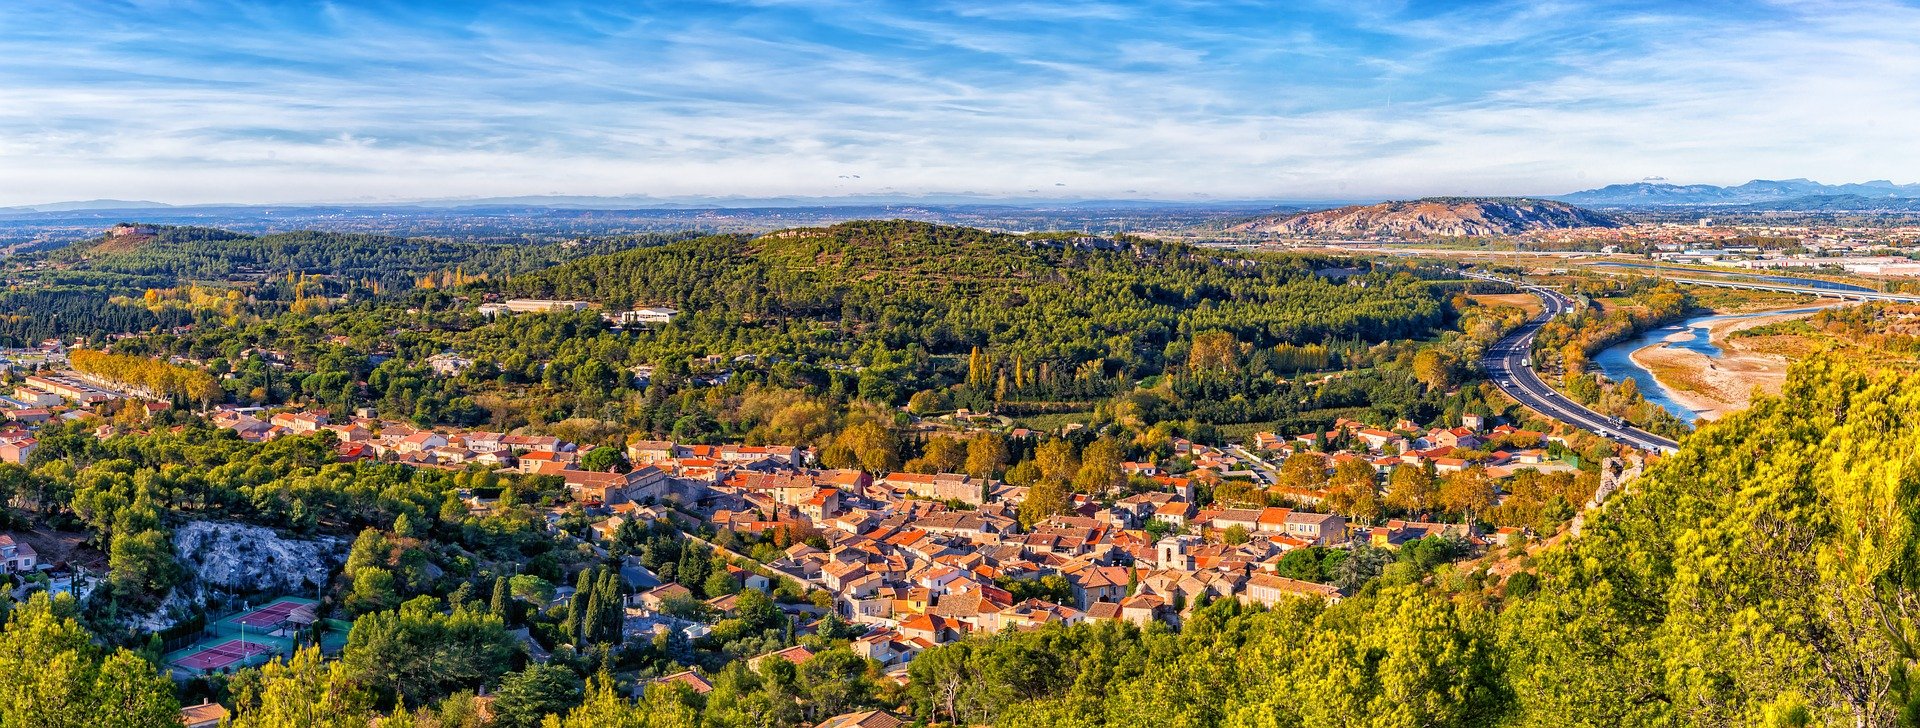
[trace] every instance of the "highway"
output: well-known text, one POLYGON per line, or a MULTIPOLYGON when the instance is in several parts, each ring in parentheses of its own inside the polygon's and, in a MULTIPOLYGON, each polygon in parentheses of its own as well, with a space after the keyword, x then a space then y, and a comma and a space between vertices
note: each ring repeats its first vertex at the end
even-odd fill
POLYGON ((1528 364, 1534 339, 1539 330, 1552 318, 1572 309, 1573 301, 1555 290, 1487 275, 1468 272, 1471 277, 1508 283, 1541 297, 1545 308, 1543 312, 1496 343, 1485 352, 1480 363, 1482 369, 1502 391, 1529 408, 1552 419, 1593 432, 1614 441, 1644 450, 1666 453, 1677 450, 1677 442, 1616 422, 1613 418, 1588 409, 1547 385, 1528 364))

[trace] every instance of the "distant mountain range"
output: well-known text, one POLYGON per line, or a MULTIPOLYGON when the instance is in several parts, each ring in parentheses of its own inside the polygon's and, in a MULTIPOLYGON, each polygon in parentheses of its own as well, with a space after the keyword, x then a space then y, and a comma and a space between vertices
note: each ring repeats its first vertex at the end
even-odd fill
POLYGON ((1540 230, 1588 227, 1619 227, 1621 223, 1610 216, 1560 201, 1525 198, 1485 198, 1447 197, 1351 206, 1292 215, 1261 216, 1228 228, 1232 231, 1318 237, 1392 238, 1511 235, 1540 230))
POLYGON ((1907 213, 1920 212, 1920 197, 1887 197, 1844 194, 1840 195, 1821 195, 1739 205, 1730 209, 1742 212, 1767 212, 1772 211, 1870 213, 1907 213))
POLYGON ((1782 180, 1754 180, 1737 186, 1685 185, 1648 181, 1614 185, 1557 196, 1552 198, 1580 205, 1606 206, 1721 205, 1768 205, 1786 209, 1874 209, 1878 200, 1920 199, 1920 184, 1897 184, 1884 180, 1848 184, 1830 185, 1804 179, 1782 180), (1868 208, 1841 208, 1834 205, 1861 204, 1868 208), (1778 203, 1798 202, 1812 207, 1786 206, 1778 203))
POLYGON ((45 213, 104 210, 128 210, 170 208, 169 204, 147 201, 134 201, 107 199, 97 199, 84 201, 70 201, 11 207, 0 207, 0 214, 45 213))

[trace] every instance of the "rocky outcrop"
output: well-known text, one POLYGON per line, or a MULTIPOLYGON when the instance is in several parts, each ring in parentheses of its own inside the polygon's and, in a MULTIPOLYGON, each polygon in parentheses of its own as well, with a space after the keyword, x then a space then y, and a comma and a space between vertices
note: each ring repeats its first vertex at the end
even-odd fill
POLYGON ((1229 228, 1238 232, 1267 233, 1307 237, 1384 238, 1413 238, 1512 235, 1541 230, 1589 227, 1618 227, 1622 223, 1609 216, 1562 202, 1522 198, 1432 198, 1347 207, 1292 215, 1257 218, 1229 228))
POLYGON ((345 543, 330 537, 311 540, 284 538, 269 528, 239 523, 212 521, 192 521, 180 525, 173 531, 173 541, 179 561, 192 575, 188 585, 233 594, 276 593, 310 594, 344 563, 345 543))

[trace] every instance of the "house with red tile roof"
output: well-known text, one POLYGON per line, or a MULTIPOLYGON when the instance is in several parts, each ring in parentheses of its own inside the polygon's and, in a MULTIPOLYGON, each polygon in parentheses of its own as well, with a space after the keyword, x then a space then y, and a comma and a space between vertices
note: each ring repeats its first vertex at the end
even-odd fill
POLYGON ((884 710, 870 710, 834 716, 816 725, 815 728, 899 728, 907 723, 884 710))
POLYGON ((0 534, 0 573, 30 573, 38 568, 37 551, 28 543, 9 534, 0 534))
POLYGON ((705 694, 713 690, 713 686, 710 681, 691 670, 687 670, 655 679, 651 683, 659 685, 683 685, 696 694, 705 694))
POLYGON ((966 634, 965 626, 960 622, 941 616, 926 614, 916 614, 901 622, 897 628, 902 635, 911 638, 922 639, 934 644, 945 644, 959 639, 966 634))
POLYGON ((813 651, 804 646, 796 645, 787 648, 750 658, 747 662, 749 668, 757 672, 761 664, 770 659, 783 659, 797 666, 801 665, 814 656, 813 651))
POLYGON ((201 704, 181 707, 179 721, 183 728, 219 728, 226 724, 230 714, 227 708, 219 704, 204 699, 201 704))

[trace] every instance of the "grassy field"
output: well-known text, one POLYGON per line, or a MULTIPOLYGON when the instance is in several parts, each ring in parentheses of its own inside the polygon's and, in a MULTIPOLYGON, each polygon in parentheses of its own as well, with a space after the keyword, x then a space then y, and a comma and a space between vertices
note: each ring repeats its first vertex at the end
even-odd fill
POLYGON ((1698 305, 1720 313, 1743 313, 1766 310, 1816 305, 1821 299, 1812 296, 1765 291, 1692 287, 1691 293, 1698 305))
POLYGON ((1023 416, 1014 418, 1017 423, 1027 428, 1041 431, 1056 431, 1069 424, 1077 423, 1086 424, 1092 420, 1094 412, 1090 410, 1080 411, 1023 416))
POLYGON ((1536 314, 1542 309, 1542 305, 1538 297, 1527 293, 1515 293, 1511 294, 1476 294, 1468 297, 1481 305, 1489 307, 1503 306, 1516 307, 1525 311, 1530 316, 1536 314))
MULTIPOLYGON (((1245 441, 1251 438, 1254 433, 1275 430, 1279 423, 1270 421, 1224 425, 1219 426, 1218 430, 1226 441, 1245 441)), ((1369 411, 1365 408, 1335 408, 1311 411, 1302 416, 1318 420, 1323 420, 1329 424, 1342 417, 1358 420, 1367 420, 1369 411)), ((1302 434, 1295 432, 1281 432, 1283 436, 1302 434)))

